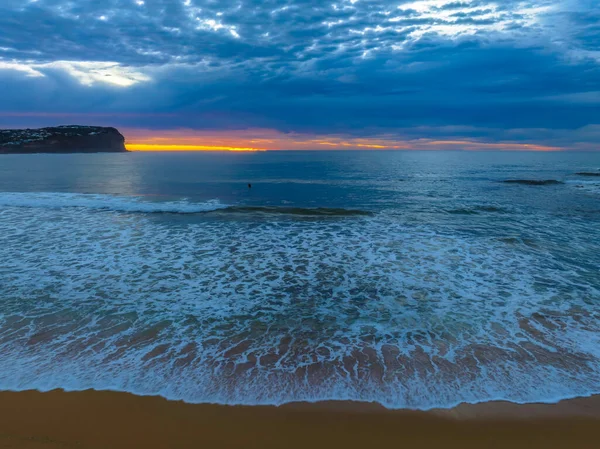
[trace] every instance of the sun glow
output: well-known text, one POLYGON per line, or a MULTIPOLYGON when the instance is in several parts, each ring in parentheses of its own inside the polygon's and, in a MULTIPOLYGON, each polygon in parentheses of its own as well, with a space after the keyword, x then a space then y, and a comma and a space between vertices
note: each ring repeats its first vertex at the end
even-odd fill
POLYGON ((150 144, 127 144, 126 147, 128 151, 223 151, 248 152, 267 151, 263 148, 243 147, 218 146, 202 145, 172 145, 150 144))
POLYGON ((565 148, 537 143, 507 141, 501 142, 487 142, 462 138, 442 139, 415 138, 409 139, 396 135, 382 135, 367 137, 359 137, 343 135, 326 135, 286 133, 271 129, 252 129, 220 131, 216 130, 196 130, 184 129, 166 130, 126 129, 122 131, 127 138, 127 149, 131 151, 220 151, 255 152, 277 150, 317 150, 321 149, 334 150, 446 150, 481 151, 499 150, 512 151, 559 151, 565 148))

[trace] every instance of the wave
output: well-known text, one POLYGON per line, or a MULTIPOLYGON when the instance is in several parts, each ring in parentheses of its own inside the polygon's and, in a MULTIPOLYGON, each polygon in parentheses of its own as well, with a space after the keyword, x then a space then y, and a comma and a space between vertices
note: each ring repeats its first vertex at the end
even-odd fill
POLYGON ((141 197, 125 196, 117 196, 105 194, 49 193, 36 193, 9 192, 0 194, 0 207, 17 207, 50 209, 73 208, 82 208, 96 210, 135 213, 175 213, 186 214, 207 212, 227 207, 217 200, 195 203, 184 200, 176 201, 149 201, 141 197))
POLYGON ((595 194, 600 193, 600 179, 595 179, 591 180, 569 180, 565 182, 570 185, 586 193, 595 194))
POLYGON ((81 208, 102 211, 133 213, 170 214, 196 214, 217 213, 240 214, 269 214, 320 217, 367 216, 372 214, 371 212, 353 209, 335 208, 308 208, 285 206, 233 206, 221 203, 217 200, 211 200, 203 202, 192 202, 185 199, 177 201, 152 201, 142 197, 128 196, 118 196, 103 194, 51 193, 32 193, 11 192, 7 193, 0 193, 0 207, 15 207, 53 209, 70 208, 81 208))
POLYGON ((555 180, 538 180, 518 179, 512 179, 508 180, 501 181, 504 183, 516 184, 527 185, 537 186, 546 185, 554 185, 565 184, 561 181, 555 180))
POLYGON ((147 222, 135 226, 104 213, 85 213, 76 220, 56 220, 53 211, 39 209, 30 214, 13 208, 0 219, 0 258, 3 262, 0 319, 0 390, 107 389, 193 402, 235 405, 279 405, 287 402, 333 400, 376 401, 387 407, 425 409, 498 399, 520 402, 539 402, 597 392, 600 384, 600 334, 592 300, 598 296, 596 277, 585 279, 543 251, 532 250, 524 244, 432 232, 430 227, 405 226, 384 213, 367 220, 350 220, 342 226, 333 220, 294 222, 282 227, 268 223, 212 221, 184 228, 147 222), (569 308, 557 291, 568 291, 569 308))
POLYGON ((332 217, 341 216, 367 216, 374 215, 370 212, 356 209, 332 208, 309 208, 282 206, 232 206, 213 211, 219 213, 227 213, 244 214, 249 213, 293 215, 315 217, 324 217, 328 216, 332 217))
POLYGON ((566 181, 567 184, 580 185, 600 185, 600 180, 570 180, 566 181))
MULTIPOLYGON (((36 205, 37 209, 6 208, 0 212, 0 280, 0 389, 108 389, 196 402, 251 405, 335 399, 379 402, 389 408, 428 408, 503 398, 517 402, 539 402, 600 392, 600 334, 594 299, 599 297, 596 228, 566 220, 572 231, 560 239, 565 229, 555 217, 557 246, 567 252, 552 253, 552 240, 541 235, 530 245, 531 234, 518 227, 476 237, 460 232, 438 232, 437 225, 406 223, 384 212, 367 219, 294 220, 279 227, 268 220, 207 220, 200 225, 174 226, 104 212, 60 213, 36 205), (581 261, 574 265, 567 259, 574 255, 581 261), (514 243, 496 238, 516 236, 514 243)), ((61 197, 67 204, 103 199, 114 207, 140 208, 139 203, 152 203, 142 198, 53 194, 0 194, 0 203, 34 201, 55 207, 61 197)), ((221 214, 243 206, 220 205, 210 214, 221 214)), ((182 202, 193 208, 200 203, 182 202)))
POLYGON ((447 212, 451 214, 464 215, 474 215, 478 214, 482 212, 501 213, 505 213, 507 211, 502 208, 494 206, 476 206, 471 208, 467 207, 449 210, 447 212))
POLYGON ((600 177, 600 171, 596 172, 580 172, 576 173, 576 175, 590 177, 600 177))

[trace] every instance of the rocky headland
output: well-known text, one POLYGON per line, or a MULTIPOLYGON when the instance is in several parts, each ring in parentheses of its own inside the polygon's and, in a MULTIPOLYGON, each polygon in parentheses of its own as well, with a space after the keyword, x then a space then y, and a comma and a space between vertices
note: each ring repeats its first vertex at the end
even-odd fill
POLYGON ((88 153, 111 152, 126 152, 125 138, 116 128, 108 127, 70 125, 64 126, 43 128, 39 129, 0 129, 0 154, 61 153, 88 153))

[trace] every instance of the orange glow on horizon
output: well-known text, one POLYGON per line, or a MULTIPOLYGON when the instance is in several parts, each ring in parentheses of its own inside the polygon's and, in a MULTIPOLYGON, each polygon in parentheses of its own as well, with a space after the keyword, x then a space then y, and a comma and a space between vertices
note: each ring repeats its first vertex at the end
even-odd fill
POLYGON ((560 151, 564 149, 556 147, 532 144, 508 143, 489 143, 464 140, 433 140, 425 143, 428 145, 456 145, 468 147, 491 148, 495 148, 507 150, 536 151, 560 151))
POLYGON ((451 150, 478 151, 494 150, 517 151, 560 151, 566 148, 537 144, 513 142, 490 142, 461 139, 437 139, 421 138, 403 140, 396 135, 384 134, 371 137, 356 137, 344 135, 317 135, 313 134, 287 133, 271 129, 211 130, 176 129, 166 130, 129 129, 122 132, 127 136, 126 148, 131 151, 218 151, 253 152, 283 150, 317 150, 321 149, 342 150, 451 150))
POLYGON ((218 146, 204 145, 174 145, 152 144, 126 144, 127 150, 132 151, 223 151, 248 152, 267 151, 263 148, 243 147, 218 146))

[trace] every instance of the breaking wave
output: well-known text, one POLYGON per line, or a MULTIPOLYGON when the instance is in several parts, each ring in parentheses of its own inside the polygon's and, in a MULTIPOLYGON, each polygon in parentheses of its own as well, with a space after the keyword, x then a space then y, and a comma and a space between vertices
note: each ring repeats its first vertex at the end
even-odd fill
POLYGON ((533 186, 552 185, 558 185, 564 183, 562 181, 554 180, 539 180, 519 179, 511 179, 502 181, 503 183, 514 184, 529 185, 533 186))
POLYGON ((446 211, 450 214, 465 215, 474 215, 482 213, 504 213, 508 211, 504 208, 496 206, 483 206, 464 207, 462 208, 453 209, 446 211))
POLYGON ((586 192, 596 194, 600 194, 600 180, 567 180, 567 184, 586 192))
POLYGON ((107 389, 199 402, 234 404, 279 404, 287 402, 338 399, 379 402, 390 408, 450 407, 458 403, 504 399, 519 402, 548 401, 600 392, 600 324, 597 299, 600 295, 597 265, 598 244, 589 237, 589 225, 572 221, 545 227, 546 241, 531 245, 520 232, 509 241, 485 234, 477 236, 441 230, 426 223, 407 225, 384 213, 358 220, 224 220, 216 219, 171 226, 169 220, 152 220, 148 214, 94 213, 99 209, 144 212, 191 210, 216 214, 239 209, 218 203, 156 202, 104 195, 37 194, 0 194, 0 211, 0 273, 2 299, 0 317, 0 388, 11 390, 64 388, 68 390, 107 389), (546 245, 561 239, 564 226, 571 228, 568 243, 558 242, 555 256, 546 245), (580 258, 575 262, 559 252, 578 247, 580 258))
POLYGON ((232 206, 218 210, 219 213, 238 213, 243 214, 248 213, 253 214, 257 213, 266 214, 291 215, 315 217, 358 216, 369 216, 373 214, 371 212, 355 209, 333 208, 307 208, 293 207, 271 206, 232 206))
POLYGON ((169 213, 192 214, 212 211, 228 207, 215 200, 199 203, 189 202, 185 200, 175 201, 153 201, 140 197, 120 196, 100 194, 56 193, 34 192, 30 193, 10 192, 0 194, 0 207, 14 207, 47 209, 80 208, 95 210, 136 213, 169 213))
POLYGON ((0 193, 0 207, 15 207, 48 209, 81 208, 102 211, 109 211, 131 213, 172 214, 204 214, 214 212, 233 214, 267 214, 320 217, 369 216, 371 212, 353 209, 333 208, 308 208, 281 206, 232 206, 220 203, 217 199, 204 202, 192 202, 185 199, 177 201, 155 201, 142 197, 132 197, 101 194, 43 193, 17 193, 0 193))

